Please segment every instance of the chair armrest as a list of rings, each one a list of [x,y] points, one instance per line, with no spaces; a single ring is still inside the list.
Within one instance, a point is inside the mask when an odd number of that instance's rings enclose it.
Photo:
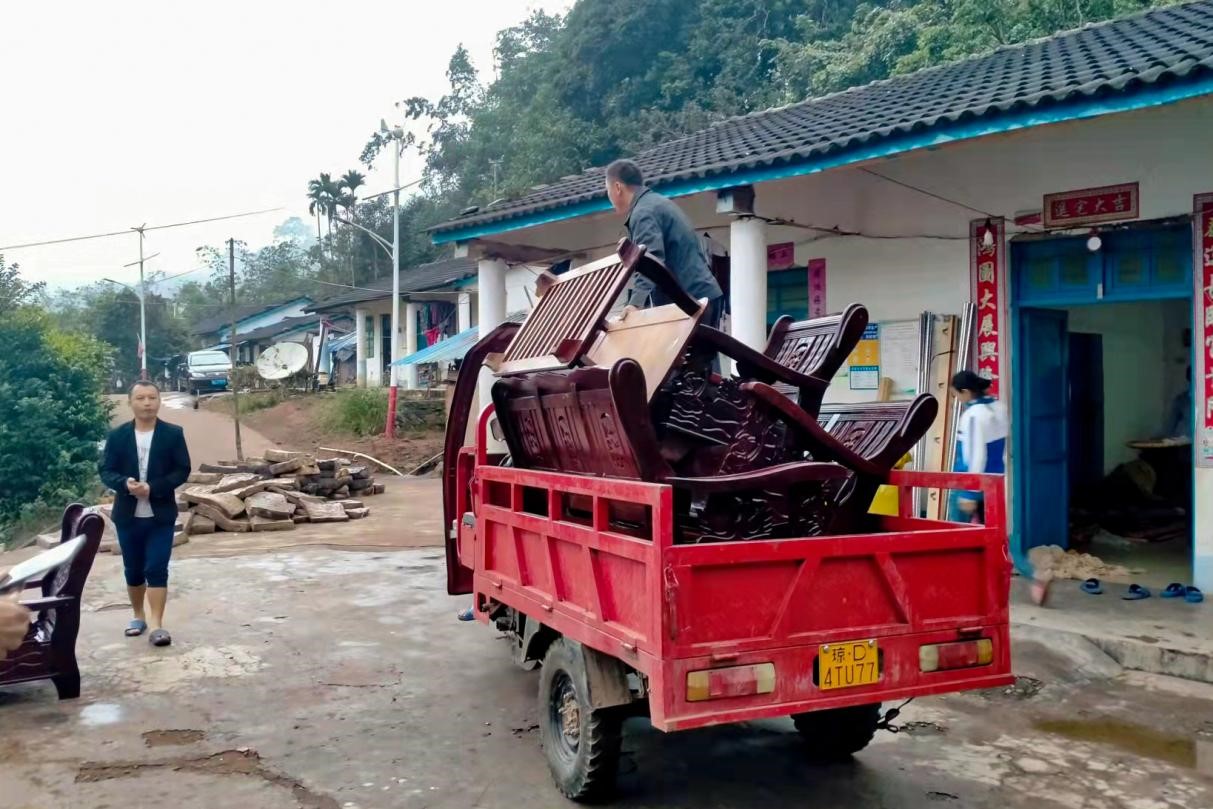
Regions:
[[[51,596],[27,600],[23,600],[18,602],[23,606],[32,612],[37,613],[49,609],[68,606],[79,603],[77,598],[70,596]]]
[[[852,473],[843,466],[834,463],[812,462],[791,462],[754,471],[706,477],[672,477],[664,481],[676,487],[689,489],[701,495],[770,489],[784,489],[797,484],[842,479],[847,477]]]
[[[828,387],[829,381],[798,372],[778,362],[717,329],[704,325],[700,325],[696,328],[694,339],[699,342],[707,344],[744,366],[746,375],[752,376],[766,382],[781,382],[799,388],[807,388],[824,390]]]
[[[742,383],[742,390],[749,392],[757,399],[773,409],[774,413],[798,432],[800,438],[808,444],[814,456],[836,462],[863,475],[880,478],[887,478],[888,471],[859,455],[839,442],[824,429],[812,416],[771,386],[761,382]]]

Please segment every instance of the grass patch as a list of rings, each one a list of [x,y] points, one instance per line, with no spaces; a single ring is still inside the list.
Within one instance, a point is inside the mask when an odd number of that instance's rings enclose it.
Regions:
[[[365,388],[341,390],[328,397],[319,415],[320,427],[329,432],[350,434],[361,437],[383,433],[386,421],[388,395],[385,389]]]

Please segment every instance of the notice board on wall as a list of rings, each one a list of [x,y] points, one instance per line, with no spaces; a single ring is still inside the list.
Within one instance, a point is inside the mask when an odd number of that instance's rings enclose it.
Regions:
[[[842,368],[826,397],[831,401],[857,402],[875,400],[881,378],[892,379],[891,400],[911,399],[918,394],[921,345],[921,327],[919,319],[885,321],[869,325],[859,346]]]

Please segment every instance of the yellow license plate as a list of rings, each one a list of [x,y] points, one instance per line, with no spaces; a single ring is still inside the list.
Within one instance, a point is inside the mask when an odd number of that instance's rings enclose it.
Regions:
[[[864,640],[826,644],[819,647],[818,662],[818,682],[820,690],[829,690],[876,684],[880,677],[880,664],[878,647],[875,640]]]

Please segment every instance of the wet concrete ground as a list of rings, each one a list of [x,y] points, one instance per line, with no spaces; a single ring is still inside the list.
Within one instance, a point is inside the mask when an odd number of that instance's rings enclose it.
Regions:
[[[452,616],[463,601],[444,595],[441,553],[435,548],[375,552],[307,548],[224,558],[189,556],[174,562],[170,618],[177,642],[167,651],[121,636],[127,617],[116,559],[101,557],[90,583],[80,645],[84,682],[81,700],[59,703],[50,684],[0,689],[0,796],[6,809],[245,806],[269,809],[371,809],[377,807],[553,807],[566,805],[551,786],[537,735],[536,674],[512,667],[505,643],[483,625],[457,623]],[[1032,677],[1011,690],[920,700],[905,710],[903,733],[883,734],[851,763],[825,766],[806,764],[791,724],[782,720],[663,736],[638,719],[627,724],[619,807],[889,807],[1121,807],[1128,809],[1213,807],[1213,687],[1133,673],[1079,682],[1071,656],[1028,643],[1017,650],[1017,672]]]

